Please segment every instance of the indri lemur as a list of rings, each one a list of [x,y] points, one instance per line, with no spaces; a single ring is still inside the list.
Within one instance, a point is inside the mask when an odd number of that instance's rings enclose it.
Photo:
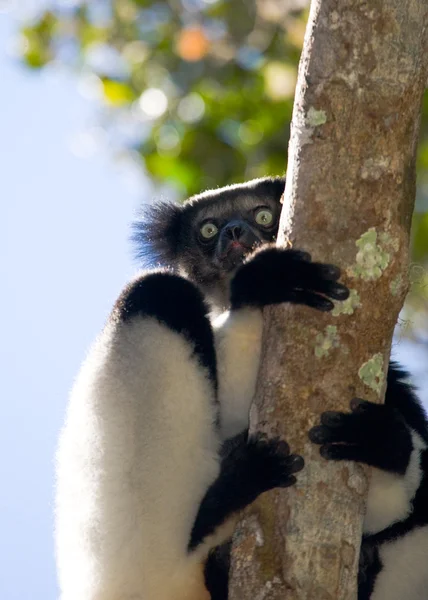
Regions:
[[[392,363],[389,369],[387,390],[384,406],[353,400],[350,414],[324,413],[321,424],[310,432],[310,440],[321,445],[321,453],[325,458],[335,460],[348,459],[363,462],[374,467],[369,491],[361,555],[359,600],[428,600],[428,426],[425,414],[412,388],[403,381],[407,375]],[[148,220],[137,223],[135,237],[141,259],[171,266],[198,284],[217,313],[230,307],[228,296],[230,278],[235,274],[238,279],[242,260],[253,245],[272,241],[276,236],[285,180],[266,178],[199,194],[180,207],[168,204],[155,205]],[[262,323],[260,310],[248,310],[237,313],[232,310],[218,335],[219,395],[222,431],[225,437],[235,434],[248,425],[248,402],[252,397],[258,368]],[[214,556],[208,564],[216,575],[208,578],[211,587],[221,580]],[[254,277],[247,282],[250,289],[258,290],[264,286]],[[219,599],[225,597],[226,583],[220,583]],[[293,269],[285,275],[292,278],[297,275]],[[275,278],[275,265],[272,261],[272,278]]]
[[[267,489],[290,486],[303,465],[302,457],[290,454],[286,442],[256,436],[247,439],[244,415],[220,407],[223,396],[249,405],[253,391],[251,382],[238,383],[239,363],[223,377],[223,359],[217,360],[223,349],[234,363],[232,334],[241,345],[239,328],[266,304],[289,301],[328,311],[334,306],[329,298],[346,299],[349,290],[337,282],[339,271],[334,266],[312,263],[307,254],[289,250],[264,249],[232,274],[242,257],[238,223],[232,223],[226,232],[216,261],[228,273],[232,324],[219,325],[215,334],[208,316],[209,309],[199,288],[193,282],[171,272],[159,271],[140,276],[125,288],[115,305],[106,326],[83,365],[71,395],[65,427],[61,435],[57,461],[56,530],[57,560],[62,600],[209,600],[203,572],[209,551],[231,537],[237,512]],[[270,211],[258,210],[253,233],[247,230],[246,251],[250,249],[264,230],[269,230]],[[205,246],[215,229],[204,224],[196,232]],[[255,200],[248,196],[248,210],[255,209]],[[176,243],[171,231],[165,245]],[[189,230],[189,237],[195,245],[193,228]]]
[[[136,227],[135,236],[144,266],[167,265],[197,285],[215,313],[230,309],[214,323],[215,352],[212,343],[212,331],[196,287],[172,274],[150,275],[135,281],[124,293],[77,382],[59,452],[57,540],[63,600],[73,598],[139,599],[204,598],[200,567],[211,548],[231,534],[218,526],[263,491],[278,484],[278,477],[260,483],[259,469],[250,466],[261,442],[257,439],[244,442],[258,368],[262,325],[260,306],[289,300],[329,311],[331,298],[344,299],[348,291],[337,283],[338,271],[330,266],[312,264],[306,254],[288,250],[264,249],[243,265],[243,260],[255,246],[274,240],[277,231],[284,180],[267,178],[199,194],[181,206],[157,204]],[[425,415],[411,388],[401,381],[405,375],[391,364],[385,406],[353,400],[350,413],[324,413],[321,424],[309,433],[325,458],[358,460],[374,466],[369,494],[361,556],[359,600],[416,600],[428,597],[428,508],[427,459],[428,429]],[[228,549],[226,545],[209,556],[204,574],[213,600],[227,599]],[[281,466],[282,485],[290,484],[302,461],[297,456]],[[285,455],[272,440],[265,452],[273,463]],[[266,455],[255,461],[265,463]]]

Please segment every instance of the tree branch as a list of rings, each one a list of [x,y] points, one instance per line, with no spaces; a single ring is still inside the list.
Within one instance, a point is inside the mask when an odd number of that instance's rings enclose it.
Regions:
[[[286,437],[293,451],[304,454],[306,466],[295,488],[267,493],[246,513],[235,535],[230,590],[230,600],[308,600],[355,599],[361,528],[367,485],[364,467],[353,463],[329,463],[320,457],[318,448],[308,441],[307,433],[324,410],[347,410],[354,395],[381,402],[393,329],[407,289],[409,232],[415,192],[415,159],[421,102],[428,71],[428,3],[424,0],[313,0],[300,67],[292,125],[286,191],[279,238],[311,252],[314,259],[341,265],[344,282],[351,288],[351,299],[337,306],[333,314],[325,315],[304,307],[279,307],[265,311],[264,349],[256,400],[251,412],[251,428]]]

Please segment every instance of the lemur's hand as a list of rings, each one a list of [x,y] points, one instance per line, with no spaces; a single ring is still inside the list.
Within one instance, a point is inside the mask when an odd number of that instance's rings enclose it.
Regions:
[[[313,263],[309,254],[302,251],[272,247],[265,247],[251,255],[247,261],[238,269],[231,282],[231,308],[239,308],[245,306],[254,306],[261,307],[272,304],[287,302],[306,305],[324,311],[331,311],[335,305],[329,298],[337,300],[344,300],[350,295],[347,287],[337,282],[340,276],[340,270],[333,265],[321,263]]]
[[[275,438],[267,438],[263,433],[255,433],[247,438],[241,435],[235,438],[236,442],[232,442],[223,463],[226,471],[234,472],[234,483],[239,482],[240,495],[246,496],[245,504],[252,502],[259,494],[278,487],[288,487],[296,483],[295,474],[303,469],[304,461],[299,454],[290,454],[290,448],[286,441]]]
[[[275,438],[269,439],[261,434],[253,434],[248,440],[245,451],[250,469],[250,476],[251,486],[255,486],[258,494],[279,487],[288,487],[296,483],[296,478],[294,475],[304,468],[304,460],[300,455],[290,454],[290,448],[286,441]]]
[[[351,412],[347,413],[332,411],[324,412],[321,416],[321,424],[312,428],[309,432],[309,437],[312,442],[321,445],[320,452],[324,458],[332,460],[351,460],[361,462],[381,469],[400,474],[404,474],[408,465],[413,447],[411,434],[404,420],[398,412],[390,406],[377,404],[355,398],[351,402]]]

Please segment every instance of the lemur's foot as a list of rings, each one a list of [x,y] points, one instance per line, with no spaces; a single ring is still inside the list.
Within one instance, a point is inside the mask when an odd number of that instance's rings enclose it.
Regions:
[[[413,447],[410,431],[401,415],[393,408],[355,398],[351,402],[351,412],[347,413],[332,411],[324,412],[321,416],[321,424],[312,428],[309,432],[309,437],[312,442],[321,445],[320,454],[325,458],[331,460],[349,460],[361,462],[384,470],[403,474],[406,470]]]

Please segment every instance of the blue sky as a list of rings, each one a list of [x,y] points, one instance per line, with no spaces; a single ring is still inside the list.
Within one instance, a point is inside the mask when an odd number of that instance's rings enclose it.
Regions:
[[[0,599],[5,600],[55,600],[57,596],[52,537],[53,460],[58,433],[63,421],[68,391],[87,348],[100,329],[120,288],[134,271],[128,242],[129,224],[139,200],[149,193],[143,187],[138,194],[127,187],[115,164],[104,150],[83,161],[72,154],[69,140],[93,121],[94,107],[78,95],[76,79],[70,75],[29,73],[4,52],[16,27],[10,15],[0,13],[0,74],[1,80],[0,111],[0,270],[3,283],[0,299],[1,364],[0,393],[0,475],[2,483],[0,498]],[[413,347],[406,361],[426,373],[427,356]],[[406,359],[404,342],[397,347],[400,358]]]
[[[128,226],[138,202],[137,194],[130,192],[113,161],[101,153],[85,160],[74,157],[68,140],[92,122],[94,107],[78,95],[75,77],[29,73],[4,52],[16,26],[10,15],[0,14],[0,69],[1,85],[0,106],[0,270],[3,283],[0,299],[1,338],[0,421],[0,475],[2,483],[0,498],[0,599],[5,600],[53,600],[57,598],[52,539],[53,458],[59,429],[62,423],[68,391],[88,346],[99,330],[121,286],[133,271],[128,241]]]

